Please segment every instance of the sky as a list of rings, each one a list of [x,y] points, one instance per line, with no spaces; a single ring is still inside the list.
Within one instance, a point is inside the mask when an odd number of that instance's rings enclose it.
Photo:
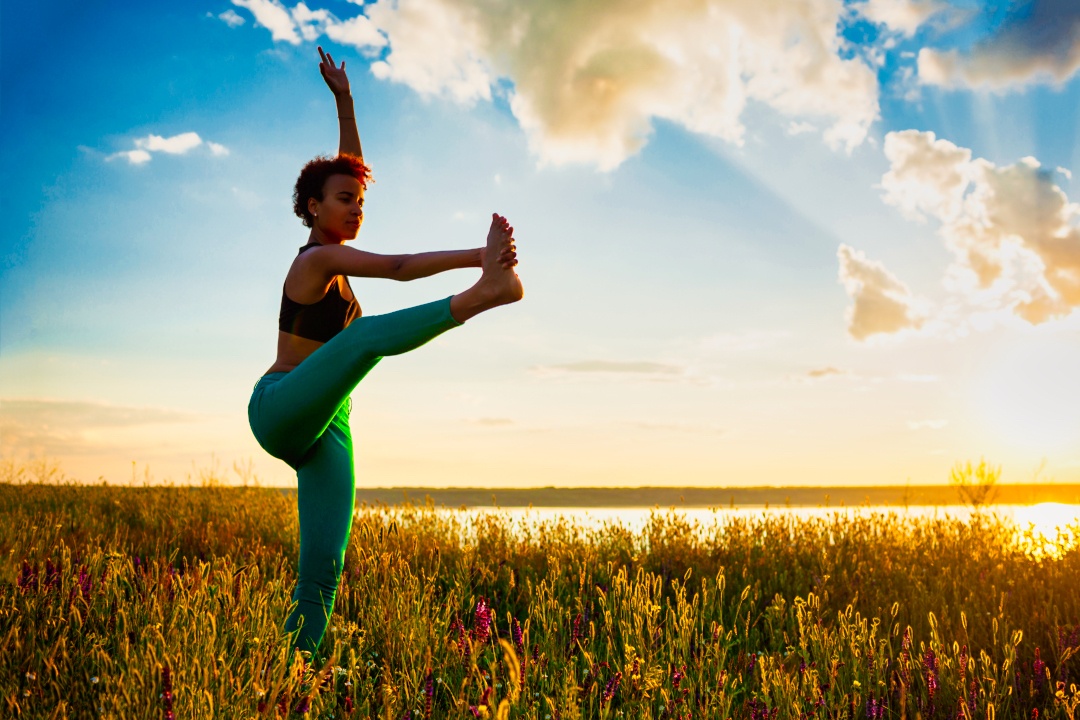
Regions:
[[[207,478],[294,487],[293,471],[261,450],[247,427],[246,405],[255,382],[274,363],[281,282],[308,232],[290,210],[298,170],[316,154],[334,154],[338,137],[333,97],[319,76],[317,44],[347,63],[365,157],[374,173],[357,248],[392,254],[479,247],[493,211],[514,224],[525,299],[480,316],[409,354],[385,359],[354,391],[352,419],[359,486],[889,485],[946,483],[955,463],[985,459],[1002,470],[1001,482],[1080,482],[1080,186],[1080,6],[1070,0],[711,0],[505,0],[211,1],[187,3],[3,3],[0,35],[0,456],[7,471],[26,463],[54,463],[79,482],[197,483]],[[367,316],[439,299],[470,287],[480,271],[466,268],[411,282],[356,278],[350,281]]]

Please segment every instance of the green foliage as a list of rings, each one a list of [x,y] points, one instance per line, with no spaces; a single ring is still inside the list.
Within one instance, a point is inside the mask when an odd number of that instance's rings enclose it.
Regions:
[[[294,717],[495,718],[916,718],[1054,718],[1076,720],[1080,694],[1080,527],[1036,548],[1007,521],[982,514],[970,522],[889,514],[841,514],[803,520],[781,514],[726,519],[721,528],[704,528],[674,513],[655,512],[640,534],[617,525],[588,529],[566,521],[514,526],[497,511],[468,526],[462,516],[419,505],[363,507],[357,511],[335,608],[319,658],[289,665],[283,628],[295,579],[298,516],[291,497],[271,488],[86,486],[0,483],[0,715],[18,718],[164,718],[168,703],[177,718]],[[166,697],[164,668],[169,668],[171,695]]]

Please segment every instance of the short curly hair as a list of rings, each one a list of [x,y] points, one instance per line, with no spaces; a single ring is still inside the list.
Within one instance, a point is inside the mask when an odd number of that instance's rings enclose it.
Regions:
[[[313,198],[321,202],[323,198],[323,189],[326,181],[330,176],[338,174],[349,175],[358,180],[362,188],[366,190],[368,183],[373,181],[370,169],[360,156],[343,153],[335,157],[317,156],[303,167],[294,187],[293,200],[294,213],[300,218],[305,226],[310,228],[313,224],[313,217],[308,208],[308,199]]]

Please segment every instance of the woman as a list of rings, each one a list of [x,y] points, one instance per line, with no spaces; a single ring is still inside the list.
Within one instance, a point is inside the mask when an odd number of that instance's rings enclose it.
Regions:
[[[407,352],[482,312],[523,298],[522,286],[513,268],[517,264],[513,230],[504,217],[494,214],[484,248],[405,255],[380,255],[346,247],[344,242],[355,239],[363,219],[364,194],[370,174],[363,160],[344,61],[340,67],[319,47],[321,74],[336,98],[340,130],[339,155],[333,159],[318,157],[303,168],[294,192],[294,211],[311,230],[308,241],[294,260],[284,282],[279,323],[277,359],[257,383],[248,406],[250,426],[261,447],[297,470],[300,531],[299,576],[293,599],[297,606],[286,621],[286,630],[295,634],[294,647],[313,654],[320,645],[333,606],[354,511],[354,470],[349,419],[351,391],[382,357]],[[455,268],[482,267],[482,277],[471,288],[449,298],[384,315],[363,318],[346,276],[412,280]]]

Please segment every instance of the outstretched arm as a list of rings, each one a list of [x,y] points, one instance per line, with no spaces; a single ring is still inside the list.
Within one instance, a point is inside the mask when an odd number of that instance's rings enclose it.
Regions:
[[[345,72],[345,64],[343,60],[340,67],[336,66],[331,56],[318,47],[321,60],[319,67],[324,80],[335,96],[339,121],[339,154],[346,153],[363,157],[355,116],[354,106],[348,79]]]

